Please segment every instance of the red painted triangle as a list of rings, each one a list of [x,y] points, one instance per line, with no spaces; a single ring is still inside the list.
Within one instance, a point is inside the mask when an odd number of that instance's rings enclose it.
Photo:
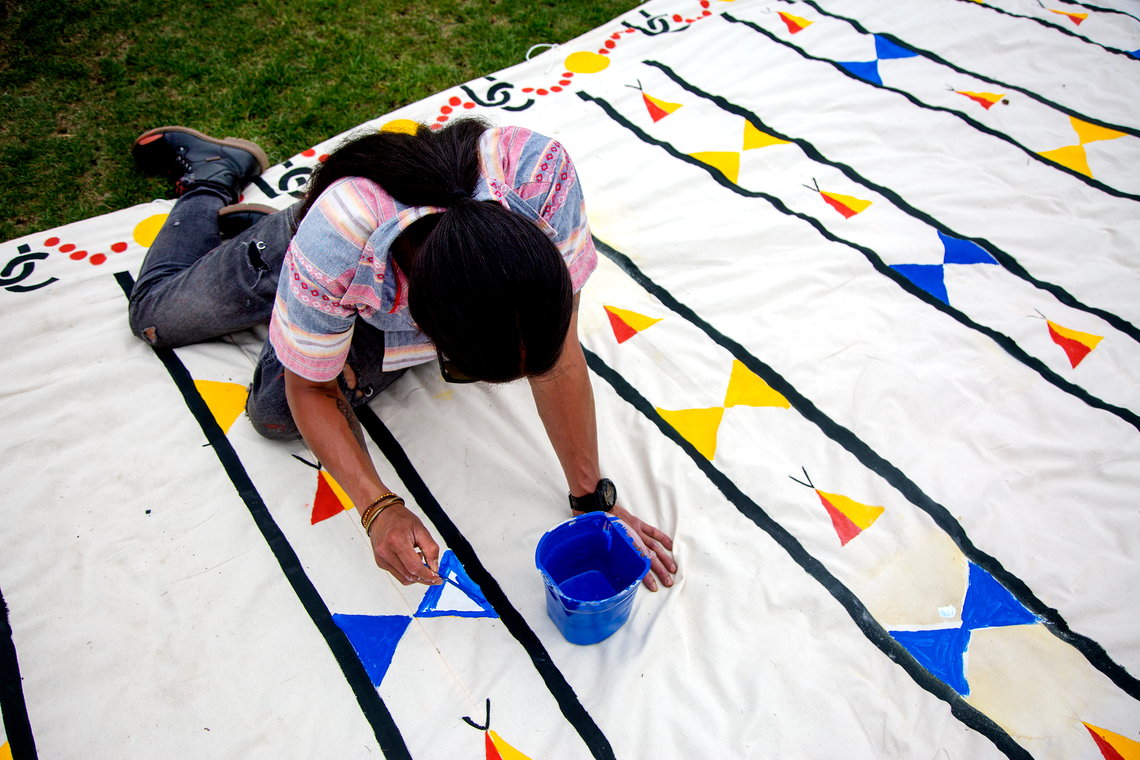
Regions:
[[[984,109],[989,110],[994,103],[984,98],[975,96],[969,95],[965,96],[981,105]]]
[[[618,343],[622,343],[637,334],[637,331],[630,326],[620,317],[608,309],[606,309],[612,328]]]
[[[655,123],[661,119],[669,115],[670,114],[654,103],[643,93],[643,99],[651,117]]]
[[[1092,736],[1105,759],[1106,760],[1124,760],[1121,754],[1111,745],[1090,728],[1086,724],[1086,728]]]
[[[494,744],[489,731],[485,731],[485,740],[486,760],[502,760],[501,756]]]
[[[781,12],[779,14],[786,25],[790,33],[794,34],[800,31],[804,28],[797,23],[787,15]]]
[[[830,205],[846,218],[850,218],[858,213],[833,198],[821,193],[821,197]]]
[[[1063,336],[1056,332],[1050,324],[1049,329],[1050,336],[1056,344],[1063,348],[1067,355],[1074,369],[1092,350],[1083,343]]]
[[[313,525],[337,515],[344,511],[343,505],[325,478],[324,473],[319,472],[317,489],[314,499],[311,521]]]
[[[1074,24],[1079,27],[1080,25],[1085,19],[1075,15],[1069,14],[1063,14],[1069,17]]]
[[[817,490],[817,494],[832,520],[833,526],[843,546],[863,531],[858,526],[839,510],[835,507]]]

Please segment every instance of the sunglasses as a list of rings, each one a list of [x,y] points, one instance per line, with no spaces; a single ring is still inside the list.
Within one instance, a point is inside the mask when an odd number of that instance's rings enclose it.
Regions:
[[[450,360],[445,357],[437,346],[437,358],[441,376],[448,383],[455,383],[460,384],[477,382],[479,378],[471,376],[461,370]]]

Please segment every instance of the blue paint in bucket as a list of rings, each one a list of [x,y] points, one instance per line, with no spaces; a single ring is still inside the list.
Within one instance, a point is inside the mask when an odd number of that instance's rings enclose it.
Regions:
[[[650,567],[650,559],[642,555],[617,518],[601,513],[587,513],[562,523],[546,533],[538,543],[535,562],[545,581],[548,614],[567,640],[576,644],[592,644],[606,639],[625,623],[629,616],[637,588]]]

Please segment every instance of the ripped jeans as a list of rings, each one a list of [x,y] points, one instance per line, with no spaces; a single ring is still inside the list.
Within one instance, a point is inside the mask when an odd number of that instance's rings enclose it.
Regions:
[[[300,204],[266,216],[232,239],[221,241],[217,213],[228,202],[209,188],[193,188],[179,199],[146,255],[129,302],[129,323],[134,334],[157,348],[174,348],[216,338],[270,322],[282,261],[296,228]],[[246,406],[247,415],[258,433],[270,439],[291,440],[301,437],[286,400],[283,367],[267,339],[254,371]],[[356,377],[351,388],[342,373],[337,380],[351,406],[356,408],[390,385],[403,371],[383,372],[384,333],[358,318],[346,363]]]

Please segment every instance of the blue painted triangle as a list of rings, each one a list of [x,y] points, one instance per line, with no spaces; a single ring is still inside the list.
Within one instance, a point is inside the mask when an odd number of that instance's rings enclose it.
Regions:
[[[996,265],[997,261],[987,252],[976,243],[946,235],[939,231],[938,235],[944,246],[944,264],[987,264]]]
[[[907,649],[923,667],[963,696],[969,696],[969,687],[965,675],[964,656],[970,640],[970,631],[962,627],[957,628],[911,631],[890,631],[890,635]]]
[[[1140,59],[1140,49],[1134,51],[1130,51],[1129,54],[1135,58],[1136,58]]]
[[[962,612],[962,627],[972,630],[982,628],[1032,624],[1038,622],[1038,618],[987,572],[975,564],[970,563],[967,590]]]
[[[344,632],[369,676],[374,687],[380,685],[389,666],[398,643],[411,620],[409,616],[378,616],[333,614],[333,620]]]
[[[428,588],[415,614],[416,617],[458,616],[463,617],[498,617],[498,615],[483,595],[480,587],[469,578],[461,564],[452,551],[446,550],[440,562],[439,574],[447,582]],[[451,594],[451,589],[455,589],[466,597],[462,610],[446,602],[445,591]]]
[[[902,264],[890,266],[917,286],[945,303],[949,304],[944,278],[944,270],[942,265]]]
[[[908,58],[917,56],[918,54],[910,50],[890,41],[881,35],[874,35],[875,39],[876,55],[879,60]]]
[[[882,86],[882,81],[878,72],[877,60],[866,62],[838,62],[839,65],[857,77]]]

